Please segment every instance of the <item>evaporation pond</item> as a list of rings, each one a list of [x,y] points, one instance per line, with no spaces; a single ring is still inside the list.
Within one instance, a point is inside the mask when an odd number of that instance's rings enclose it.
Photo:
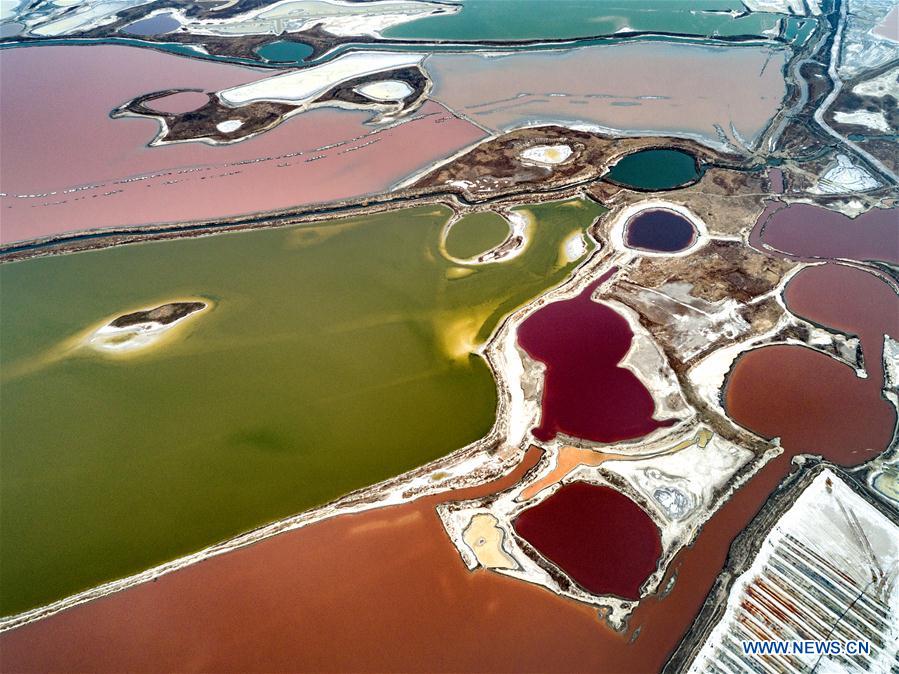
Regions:
[[[599,595],[609,594],[632,600],[638,599],[641,586],[655,569],[661,550],[660,534],[652,519],[635,502],[612,488],[578,481],[564,485],[544,501],[523,511],[513,522],[514,530],[538,551],[591,593]]]
[[[438,204],[316,224],[145,243],[0,265],[4,312],[0,328],[0,433],[3,439],[0,521],[5,543],[0,549],[0,614],[9,615],[139,571],[420,466],[484,436],[495,422],[496,387],[486,362],[475,354],[505,315],[565,279],[584,258],[570,261],[558,253],[566,239],[583,233],[603,209],[584,199],[527,207],[528,215],[542,224],[518,257],[460,276],[440,251],[442,231],[452,212]],[[154,346],[127,356],[114,357],[76,346],[89,332],[123,314],[185,298],[208,299],[211,306]]]
[[[589,286],[576,297],[547,304],[531,315],[518,328],[518,344],[533,358],[546,364],[540,427],[533,429],[534,437],[547,443],[560,433],[576,438],[601,442],[614,442],[641,437],[659,428],[673,425],[674,419],[658,420],[654,418],[655,405],[651,394],[631,370],[618,366],[629,350],[634,335],[626,319],[611,307],[591,299],[594,289],[607,278],[608,274]]]
[[[280,40],[274,42],[268,43],[260,47],[256,50],[256,54],[267,61],[279,63],[298,62],[302,62],[313,53],[312,47],[304,43],[284,40]]]
[[[641,31],[714,35],[764,35],[777,27],[780,15],[766,12],[747,12],[739,0],[660,0],[650,3],[638,3],[631,0],[528,0],[524,11],[509,11],[508,3],[500,0],[465,0],[460,11],[451,14],[441,13],[390,27],[383,33],[386,38],[453,40],[516,40],[590,37],[622,31]]]
[[[497,246],[506,239],[510,231],[508,223],[501,215],[491,212],[467,214],[452,224],[447,235],[445,246],[448,254],[456,258],[463,259],[471,258],[481,254]]]
[[[683,250],[692,244],[696,236],[696,229],[686,217],[667,209],[653,209],[640,212],[632,217],[626,224],[625,239],[628,247],[659,252],[674,252]]]
[[[122,29],[124,33],[140,36],[150,36],[168,33],[175,30],[180,27],[180,23],[172,14],[158,14],[158,15],[137,21],[127,25]]]
[[[642,190],[659,190],[672,189],[689,183],[698,178],[699,174],[695,158],[688,153],[676,150],[660,149],[638,151],[627,155],[612,166],[605,177],[618,184]]]

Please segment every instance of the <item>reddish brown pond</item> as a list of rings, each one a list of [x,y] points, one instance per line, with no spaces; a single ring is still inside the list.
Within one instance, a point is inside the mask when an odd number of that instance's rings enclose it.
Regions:
[[[879,386],[873,385],[871,380],[859,379],[851,367],[806,347],[778,345],[752,350],[740,358],[729,378],[726,399],[728,411],[735,421],[767,438],[780,437],[783,446],[793,453],[805,452],[819,454],[841,465],[853,465],[871,458],[882,451],[892,436],[894,417],[893,409],[881,395]]]
[[[882,397],[882,346],[884,333],[899,334],[899,298],[889,285],[875,274],[845,265],[829,264],[803,269],[786,287],[785,298],[789,309],[809,320],[859,336],[868,377],[859,378],[852,368],[826,355],[801,346],[775,345],[752,350],[739,358],[727,382],[726,405],[732,419],[765,437],[780,437],[783,445],[790,453],[813,452],[844,465],[857,464],[884,450],[892,435],[895,419],[893,407]]]
[[[596,595],[610,594],[633,600],[639,599],[640,587],[655,570],[661,551],[660,533],[652,520],[637,504],[621,493],[611,488],[578,481],[564,485],[545,501],[523,511],[515,520],[513,525],[517,533],[584,588]]]
[[[823,265],[805,268],[792,279],[786,288],[785,299],[788,308],[794,313],[815,323],[831,327],[849,334],[858,335],[862,341],[865,361],[871,365],[869,375],[878,388],[882,385],[882,368],[875,364],[882,362],[883,335],[888,334],[895,338],[899,336],[899,301],[895,290],[881,277],[873,273],[838,263],[828,263]]]
[[[773,202],[764,211],[750,237],[750,243],[759,248],[769,247],[792,256],[803,258],[838,258],[860,260],[875,260],[899,263],[899,209],[872,209],[852,219],[836,211],[808,204],[793,204],[786,206],[781,202]]]
[[[541,441],[549,441],[560,432],[573,437],[602,442],[612,442],[641,437],[660,427],[672,425],[676,420],[659,421],[653,418],[655,407],[653,399],[640,380],[631,371],[617,366],[629,349],[633,334],[625,318],[608,306],[592,301],[591,296],[594,290],[611,275],[611,271],[592,284],[575,298],[550,303],[527,318],[518,329],[518,343],[533,358],[546,364],[541,423],[532,433]]]

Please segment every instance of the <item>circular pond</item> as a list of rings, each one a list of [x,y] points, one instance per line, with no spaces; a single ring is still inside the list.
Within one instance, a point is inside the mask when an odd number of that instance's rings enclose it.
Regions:
[[[697,232],[692,222],[681,214],[665,209],[643,210],[632,217],[626,222],[624,238],[626,245],[631,248],[655,252],[677,252],[685,249],[692,245],[696,238]]]
[[[478,256],[502,243],[509,235],[509,223],[500,215],[493,212],[482,212],[465,215],[453,224],[448,231],[445,242],[445,248],[448,255],[458,259],[469,259]]]
[[[255,50],[257,55],[267,61],[277,63],[302,62],[312,54],[313,50],[311,46],[305,43],[285,40],[280,40],[265,44]]]
[[[661,149],[648,149],[639,151],[626,155],[611,167],[605,178],[614,183],[638,190],[651,191],[673,189],[694,182],[700,175],[697,159],[692,155],[679,150]]]

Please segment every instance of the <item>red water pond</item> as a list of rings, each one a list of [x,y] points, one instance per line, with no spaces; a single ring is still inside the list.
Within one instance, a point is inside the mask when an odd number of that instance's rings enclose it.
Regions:
[[[821,455],[841,465],[853,465],[871,458],[882,452],[891,439],[895,417],[892,406],[881,396],[880,388],[867,380],[858,378],[852,368],[825,355],[801,346],[778,345],[752,350],[741,357],[730,375],[726,397],[728,413],[736,422],[765,437],[779,437],[783,446],[792,454],[807,452]]]
[[[518,344],[533,358],[546,364],[540,426],[531,432],[541,441],[550,441],[560,432],[572,437],[602,442],[613,442],[641,437],[659,428],[673,425],[676,420],[657,420],[653,418],[655,407],[652,397],[640,380],[630,370],[617,366],[630,349],[633,334],[626,319],[610,307],[591,300],[594,290],[612,275],[614,269],[592,284],[574,298],[550,303],[527,318],[518,329]]]
[[[523,511],[513,523],[516,532],[545,557],[554,563],[581,586],[596,595],[613,595],[632,600],[639,599],[640,587],[655,570],[661,551],[660,534],[652,519],[632,500],[612,488],[574,481],[565,485],[544,501]]]
[[[772,202],[762,213],[750,237],[750,243],[763,251],[766,247],[799,258],[838,258],[858,260],[874,260],[899,263],[899,209],[872,209],[854,218],[850,218],[836,211],[809,204],[792,204],[787,206],[781,202]]]
[[[0,64],[0,118],[0,159],[2,224],[0,242],[20,241],[93,228],[225,217],[383,192],[400,179],[486,136],[485,132],[432,100],[401,123],[385,129],[368,126],[369,112],[321,108],[297,115],[267,132],[243,142],[222,146],[194,142],[147,148],[159,129],[154,119],[111,119],[110,111],[138,95],[173,88],[196,88],[213,91],[270,76],[274,72],[180,57],[139,48],[105,45],[101,46],[43,46],[4,50]]]
[[[899,299],[895,288],[877,272],[863,270],[843,264],[829,263],[803,269],[788,283],[784,296],[787,307],[795,314],[815,323],[857,336],[861,339],[864,357],[872,384],[878,387],[882,386],[882,367],[883,335],[887,334],[894,338],[899,338]]]
[[[726,390],[726,405],[731,418],[764,437],[779,437],[788,453],[812,452],[843,465],[855,465],[883,451],[892,437],[896,412],[882,395],[883,377],[882,350],[884,334],[899,335],[899,298],[891,286],[875,273],[844,265],[829,263],[804,269],[789,282],[785,294],[786,305],[795,313],[819,324],[859,336],[868,377],[858,377],[853,368],[826,355],[802,346],[784,345],[767,346],[749,351],[739,358],[728,379]]]

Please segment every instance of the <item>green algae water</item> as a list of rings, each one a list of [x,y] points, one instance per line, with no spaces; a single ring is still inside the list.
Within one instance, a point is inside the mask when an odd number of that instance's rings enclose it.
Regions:
[[[497,392],[486,362],[472,354],[507,313],[565,279],[578,263],[561,255],[566,238],[583,232],[603,210],[591,201],[575,200],[531,207],[530,239],[522,254],[506,262],[477,266],[453,264],[440,253],[440,234],[451,212],[443,206],[429,206],[327,223],[148,243],[0,265],[2,316],[0,324],[0,460],[3,545],[0,551],[0,611],[9,615],[142,570],[424,464],[482,437],[493,425]],[[181,298],[205,298],[213,307],[185,321],[168,340],[144,353],[114,359],[83,347],[66,351],[72,337],[123,313]]]
[[[576,38],[612,34],[619,31],[640,31],[688,34],[706,36],[763,35],[777,26],[780,15],[761,12],[747,12],[740,0],[658,0],[648,3],[637,3],[632,0],[527,0],[512,7],[512,0],[464,0],[461,11],[448,15],[437,15],[397,25],[383,32],[384,37],[423,40],[531,40]],[[735,10],[739,15],[735,17],[729,13]]]
[[[696,180],[700,175],[696,160],[691,154],[677,150],[661,149],[639,151],[626,155],[610,168],[605,177],[615,183],[640,190],[664,190],[679,187]]]
[[[446,237],[445,248],[449,255],[459,259],[467,259],[475,257],[497,246],[506,239],[510,231],[507,221],[499,214],[492,212],[466,214],[456,222],[452,224]]]

